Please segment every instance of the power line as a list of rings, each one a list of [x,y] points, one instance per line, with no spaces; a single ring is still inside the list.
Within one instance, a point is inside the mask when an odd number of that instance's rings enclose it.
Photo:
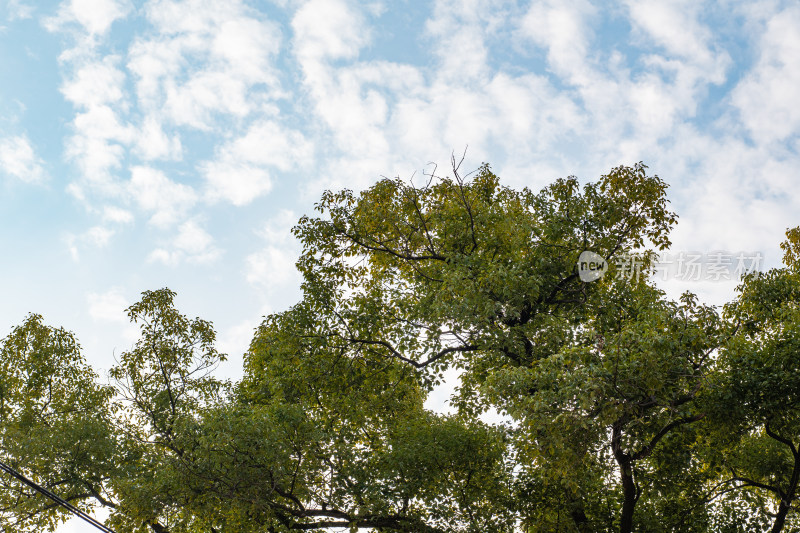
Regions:
[[[13,477],[22,482],[53,501],[65,508],[73,514],[100,530],[106,533],[116,533],[89,515],[53,493],[37,484],[12,468],[1,461],[0,462],[0,470],[5,471]]]

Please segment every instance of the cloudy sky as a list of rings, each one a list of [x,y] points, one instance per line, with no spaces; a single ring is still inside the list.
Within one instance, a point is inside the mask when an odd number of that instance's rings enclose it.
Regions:
[[[212,0],[68,0],[62,1],[0,0],[0,247],[2,254],[0,329],[5,332],[33,311],[76,332],[91,363],[103,373],[136,336],[122,312],[144,290],[171,287],[184,313],[213,320],[231,362],[221,371],[232,378],[240,374],[241,355],[262,315],[285,308],[299,297],[293,264],[299,249],[288,230],[326,188],[365,188],[382,176],[418,177],[431,161],[447,167],[451,153],[467,151],[465,170],[487,161],[508,186],[538,188],[571,174],[589,182],[616,165],[641,161],[671,185],[670,198],[680,217],[672,252],[761,252],[766,267],[780,262],[779,244],[787,227],[800,224],[800,104],[800,7],[791,1],[729,1],[517,2],[497,0],[359,2],[346,0],[276,1]],[[668,279],[670,291],[691,289],[713,304],[732,297],[734,282]]]

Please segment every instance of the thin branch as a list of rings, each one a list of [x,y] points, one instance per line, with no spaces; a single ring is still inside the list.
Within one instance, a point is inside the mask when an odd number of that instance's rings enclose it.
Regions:
[[[423,368],[451,353],[458,352],[464,353],[474,351],[478,349],[478,345],[470,345],[444,348],[428,359],[422,362],[416,361],[404,356],[392,346],[389,342],[382,340],[377,340],[350,338],[347,341],[365,345],[377,345],[382,346],[389,350],[392,356],[417,368]]]

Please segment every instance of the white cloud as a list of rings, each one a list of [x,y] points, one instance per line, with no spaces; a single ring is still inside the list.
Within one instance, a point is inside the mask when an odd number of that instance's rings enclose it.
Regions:
[[[367,155],[379,152],[388,152],[390,148],[386,138],[385,124],[389,117],[390,109],[385,88],[391,88],[391,93],[402,94],[404,88],[409,88],[409,96],[415,94],[419,87],[410,87],[416,82],[422,85],[421,76],[415,68],[382,62],[357,65],[335,69],[327,66],[308,79],[317,114],[333,132],[338,147],[350,153]]]
[[[183,251],[189,255],[194,256],[205,254],[209,249],[213,242],[212,237],[204,230],[198,226],[196,222],[192,221],[188,221],[180,226],[178,234],[173,242],[176,248]]]
[[[95,320],[101,322],[108,322],[127,323],[128,319],[124,311],[130,306],[130,302],[125,297],[121,288],[115,287],[103,293],[89,293],[87,296],[89,315]]]
[[[502,73],[495,76],[487,86],[485,99],[492,103],[490,114],[496,118],[488,124],[495,137],[511,136],[519,149],[544,152],[549,149],[560,135],[583,130],[584,122],[577,105],[565,95],[561,94],[543,77],[530,75],[513,78]]]
[[[195,203],[198,197],[190,186],[172,181],[160,170],[143,166],[136,166],[131,169],[131,179],[128,185],[128,191],[140,208],[152,213],[150,221],[154,225],[164,227],[178,222]]]
[[[95,334],[95,339],[89,338],[89,345],[96,344],[103,337],[103,333],[107,334],[112,331],[113,343],[120,343],[124,346],[131,346],[140,335],[140,329],[138,325],[130,321],[126,313],[127,308],[133,303],[125,295],[123,287],[114,287],[104,292],[91,292],[87,295],[88,315],[101,326],[95,329],[102,333]],[[112,351],[114,345],[109,343],[109,339],[103,339],[106,342],[100,341],[103,345],[102,349]]]
[[[132,223],[134,219],[133,215],[130,211],[114,206],[104,206],[102,213],[102,217],[104,221],[121,224],[125,224]]]
[[[244,80],[254,82],[266,82],[272,80],[270,59],[279,51],[280,33],[276,28],[269,24],[253,18],[237,17],[222,22],[213,34],[213,40],[211,44],[211,60],[221,62],[226,69],[233,69],[238,77]]]
[[[58,58],[66,72],[60,91],[66,100],[74,106],[76,114],[72,122],[73,134],[65,140],[65,154],[68,160],[75,162],[80,171],[79,177],[67,186],[67,190],[91,209],[95,195],[118,197],[123,193],[119,181],[111,172],[121,167],[129,145],[136,133],[125,120],[129,104],[126,96],[124,71],[119,67],[120,57],[114,54],[104,55],[98,52],[113,23],[127,16],[133,8],[129,0],[64,0],[60,5],[56,16],[44,20],[45,27],[52,32],[67,30],[74,40],[74,46],[64,51]]]
[[[218,259],[222,251],[215,247],[213,237],[192,219],[180,225],[177,235],[170,242],[168,246],[155,249],[148,257],[149,262],[160,262],[170,266],[176,266],[185,260],[192,263],[209,263]]]
[[[793,7],[772,16],[763,30],[759,44],[760,52],[758,60],[754,67],[740,82],[732,93],[732,101],[741,114],[742,121],[756,142],[765,143],[784,140],[800,133],[800,108],[797,104],[797,96],[800,79],[800,8]]]
[[[77,68],[72,78],[64,83],[61,88],[62,93],[68,101],[72,102],[75,106],[90,109],[96,106],[116,104],[121,102],[124,95],[123,88],[125,81],[125,75],[117,66],[120,57],[114,56],[107,56],[100,60],[89,61]]]
[[[78,244],[78,237],[72,233],[68,233],[62,238],[63,242],[66,246],[72,260],[76,263],[80,261],[80,252]]]
[[[143,160],[148,161],[160,159],[175,160],[180,160],[182,157],[182,146],[180,138],[177,134],[170,137],[165,133],[162,126],[157,117],[153,115],[149,115],[144,120],[136,139],[136,144],[135,151]]]
[[[179,161],[185,156],[182,135],[187,127],[202,130],[210,142],[215,142],[221,122],[259,114],[248,134],[219,145],[215,159],[198,167],[206,179],[205,196],[212,202],[224,200],[240,207],[272,189],[272,170],[293,170],[313,157],[311,145],[299,132],[283,130],[263,117],[277,115],[276,100],[287,96],[280,90],[275,62],[282,38],[278,26],[240,0],[152,0],[139,11],[152,26],[133,39],[122,64],[119,55],[103,55],[103,44],[113,22],[131,12],[131,2],[72,0],[62,2],[57,16],[46,21],[50,31],[69,30],[76,44],[59,57],[66,72],[60,92],[76,109],[72,136],[66,140],[66,157],[75,163],[82,175],[66,187],[103,221],[90,231],[66,239],[75,260],[80,248],[109,242],[115,224],[131,223],[134,215],[125,208],[97,208],[98,204],[132,205],[148,214],[150,223],[160,228],[179,225],[178,234],[152,254],[150,258],[172,264],[186,260],[200,262],[213,260],[219,253],[201,227],[185,221],[199,198],[192,186],[171,180],[156,163],[160,161]],[[135,95],[127,92],[128,73],[135,84]],[[140,161],[123,172],[129,158]],[[128,181],[118,174],[131,173]]]
[[[469,155],[482,158],[491,147],[507,150],[502,156],[530,162],[539,154],[549,155],[555,143],[585,126],[579,108],[567,94],[560,94],[545,77],[528,74],[514,76],[501,71],[494,73],[488,64],[488,49],[484,41],[495,31],[509,31],[515,20],[506,6],[493,2],[471,2],[454,11],[452,1],[437,2],[433,19],[426,24],[431,47],[441,60],[430,72],[418,67],[384,61],[331,62],[325,54],[297,53],[304,72],[304,83],[312,100],[316,114],[326,128],[326,148],[336,147],[314,189],[344,186],[355,188],[366,186],[381,174],[409,174],[427,160],[447,161],[452,151],[459,151],[469,144]],[[470,36],[477,51],[466,53],[463,42],[454,35]],[[308,35],[296,33],[295,50],[303,50]],[[469,56],[469,64],[462,64],[463,56]]]
[[[243,136],[236,139],[221,147],[219,159],[224,159],[232,161],[242,161],[254,164],[274,167],[283,171],[287,171],[303,166],[308,166],[313,156],[314,147],[311,142],[306,139],[303,134],[295,130],[288,130],[271,120],[259,120],[254,123]]]
[[[299,217],[295,212],[287,209],[281,209],[256,233],[267,242],[272,244],[285,246],[296,245],[295,239],[291,231],[293,227],[297,224]]]
[[[88,111],[78,114],[74,121],[74,126],[80,136],[90,141],[96,140],[109,141],[115,141],[124,144],[129,143],[134,133],[129,127],[121,123],[117,114],[113,108],[105,105],[91,107]]]
[[[595,38],[594,21],[598,15],[597,7],[584,0],[572,3],[562,3],[551,0],[533,2],[527,12],[519,21],[516,35],[546,50],[549,70],[563,83],[575,89],[560,92],[560,97],[571,99],[580,110],[582,131],[578,131],[577,138],[583,137],[586,131],[592,131],[592,137],[587,143],[592,153],[585,154],[590,158],[597,153],[615,154],[619,140],[638,123],[635,102],[630,101],[631,87],[634,83],[626,69],[620,68],[621,58],[612,54],[605,69],[592,46]],[[573,128],[573,123],[566,122],[562,127]],[[648,92],[640,90],[640,96],[645,96]],[[653,133],[648,132],[648,139]]]
[[[88,242],[96,247],[101,248],[106,246],[115,232],[111,229],[101,226],[93,226],[86,232],[85,237]]]
[[[260,323],[258,320],[250,319],[246,319],[221,331],[218,336],[217,345],[220,352],[227,354],[228,358],[227,364],[223,368],[223,373],[226,367],[235,373],[235,379],[240,379],[242,372],[242,365],[243,354],[247,351],[257,329]]]
[[[646,153],[656,152],[672,139],[676,128],[693,120],[711,85],[723,83],[732,58],[717,41],[717,36],[701,21],[704,11],[699,4],[679,1],[670,2],[626,1],[632,31],[629,42],[621,34],[618,49],[596,46],[593,22],[600,14],[595,6],[585,1],[567,4],[547,0],[533,3],[519,25],[518,34],[546,50],[548,65],[552,73],[575,90],[561,91],[560,96],[571,98],[581,108],[582,130],[576,131],[576,138],[587,146],[582,159],[588,168],[602,168],[610,161],[624,159],[628,162],[638,161]],[[632,56],[627,58],[620,50]]]
[[[153,37],[137,39],[131,47],[128,67],[137,77],[136,85],[140,106],[148,112],[164,115],[175,124],[210,131],[217,116],[243,117],[260,109],[264,101],[281,95],[272,61],[278,51],[281,35],[275,24],[257,17],[240,1],[188,1],[158,0],[148,4],[145,13],[157,32]]]
[[[295,262],[297,257],[295,251],[273,246],[268,246],[258,252],[247,256],[246,261],[246,279],[249,283],[269,288],[281,287],[299,279],[295,266]]]
[[[110,142],[106,139],[102,138],[82,136],[74,136],[67,141],[66,154],[69,159],[76,161],[82,172],[82,178],[87,182],[92,184],[90,188],[112,195],[116,194],[116,185],[109,170],[121,167],[121,162],[125,154],[124,148],[119,144]],[[84,199],[87,191],[85,185],[77,182],[69,190],[78,197]]]
[[[148,111],[156,109],[161,106],[164,93],[162,86],[164,82],[179,74],[184,67],[180,40],[156,39],[149,40],[137,39],[129,46],[127,69],[136,76],[136,88],[139,106]]]
[[[25,3],[20,0],[7,0],[6,9],[8,13],[8,20],[12,22],[16,20],[22,20],[31,18],[33,15],[34,7]]]
[[[695,114],[698,100],[704,95],[709,84],[719,85],[725,81],[727,71],[732,62],[728,53],[715,42],[715,37],[710,28],[699,21],[704,9],[701,3],[684,0],[667,2],[650,0],[627,1],[634,31],[642,41],[650,40],[666,51],[666,56],[652,54],[645,56],[643,62],[651,71],[649,78],[634,86],[634,91],[640,85],[645,85],[643,91],[657,98],[645,98],[644,109],[637,107],[638,116],[645,121],[644,127],[667,125],[666,130],[673,124],[676,117]],[[641,104],[642,89],[634,97],[640,100],[636,103]],[[675,79],[671,83],[662,81],[662,76]],[[646,111],[661,107],[652,113]]]
[[[45,176],[45,172],[43,168],[43,162],[35,153],[30,141],[26,135],[20,135],[0,138],[0,173],[29,183],[38,182],[43,180]]]
[[[406,71],[411,78],[394,85],[393,89],[399,91],[415,78],[420,78],[415,69],[411,68],[404,69],[388,63],[360,65],[336,70],[328,67],[318,72],[315,77],[308,79],[315,101],[315,109],[318,115],[331,130],[338,148],[348,153],[359,154],[366,157],[378,153],[383,154],[389,151],[385,127],[389,114],[389,105],[385,94],[381,89],[401,77],[392,70]],[[380,78],[380,74],[385,74],[386,78]]]
[[[302,167],[309,168],[313,154],[313,145],[298,131],[284,129],[272,120],[261,120],[254,123],[245,134],[218,147],[215,159],[201,164],[199,168],[206,181],[206,196],[211,202],[226,201],[238,206],[242,206],[269,192],[272,186],[271,168],[286,171]]]
[[[54,31],[71,22],[76,22],[83,26],[86,32],[92,35],[103,35],[109,30],[114,21],[127,16],[131,8],[130,3],[126,0],[65,0],[59,7],[57,16],[46,20],[45,25],[50,31]]]
[[[538,45],[547,49],[548,63],[557,75],[575,85],[583,85],[589,82],[592,76],[591,69],[587,62],[587,57],[590,47],[590,41],[594,36],[590,20],[596,15],[596,9],[586,0],[567,3],[551,1],[533,1],[528,11],[521,20],[519,26],[523,35]]]
[[[67,158],[77,164],[82,174],[68,188],[72,194],[88,203],[94,194],[117,196],[121,191],[112,171],[121,167],[128,146],[136,136],[136,132],[125,119],[129,104],[125,89],[126,77],[124,71],[119,67],[120,57],[116,55],[97,56],[97,40],[91,32],[105,33],[99,20],[88,23],[90,36],[76,36],[76,46],[60,55],[60,63],[68,70],[59,92],[77,109],[72,124],[73,134],[65,141]],[[118,16],[124,16],[121,4],[75,0],[70,3],[62,3],[58,20],[64,21],[70,10],[97,9],[97,17],[111,17],[116,7],[120,9]],[[60,24],[51,24],[50,30],[60,29]]]
[[[446,80],[450,83],[466,86],[477,80],[485,81],[490,74],[488,41],[507,31],[509,22],[514,19],[512,14],[517,8],[510,2],[502,0],[437,0],[433,6],[433,12],[425,25],[426,36],[431,38],[430,45],[433,52],[439,61],[436,67],[436,75],[441,80]]]
[[[91,248],[105,248],[117,232],[113,229],[103,225],[94,225],[84,232],[80,234],[68,233],[64,236],[63,241],[67,248],[73,261],[77,262],[80,261],[80,254],[82,249]]]
[[[201,71],[192,75],[186,83],[182,84],[166,83],[166,93],[165,110],[175,124],[189,126],[202,130],[209,130],[212,126],[212,120],[215,114],[226,114],[241,118],[247,115],[252,109],[248,98],[246,83],[223,72],[209,71]]]
[[[667,1],[645,0],[628,0],[626,3],[630,11],[631,19],[638,29],[647,35],[672,55],[685,58],[689,58],[698,63],[713,63],[712,53],[709,49],[709,42],[711,38],[711,30],[698,22],[697,17],[703,6],[699,3],[688,0]]]
[[[223,200],[237,206],[243,206],[248,204],[258,197],[270,191],[272,187],[272,180],[269,172],[261,167],[229,160],[207,162],[200,167],[206,181],[206,196],[211,203]]]
[[[670,92],[671,87],[664,84],[659,76],[653,74],[643,75],[643,76],[628,88],[629,104],[635,114],[637,126],[648,128],[652,131],[656,129],[663,134],[668,134],[674,131],[672,127],[676,121],[680,103],[673,98],[673,93]]]
[[[291,232],[291,228],[297,223],[298,218],[296,214],[289,210],[281,210],[271,219],[264,226],[258,233],[265,243],[264,247],[258,251],[248,255],[245,261],[245,276],[247,281],[270,292],[280,288],[293,287],[299,286],[300,277],[295,265],[296,260],[299,254],[299,246]]]
[[[173,266],[177,265],[180,261],[181,255],[175,252],[171,252],[164,248],[157,248],[151,252],[148,256],[148,262],[159,262],[168,265]]]
[[[87,88],[91,85],[91,78],[85,78],[74,86],[67,83],[69,93],[74,95],[77,104],[86,109],[78,113],[73,120],[74,134],[66,141],[66,154],[69,159],[75,161],[82,172],[75,188],[85,192],[84,187],[99,191],[103,194],[119,194],[110,171],[120,168],[128,146],[135,137],[135,131],[121,119],[118,106],[109,105],[117,102],[118,94],[111,84],[95,91]],[[102,72],[105,67],[99,67]],[[110,98],[113,102],[106,102]]]
[[[291,23],[294,33],[294,49],[304,66],[310,67],[314,62],[322,60],[352,58],[370,41],[370,31],[365,22],[363,15],[343,0],[311,0],[303,5],[296,13]]]

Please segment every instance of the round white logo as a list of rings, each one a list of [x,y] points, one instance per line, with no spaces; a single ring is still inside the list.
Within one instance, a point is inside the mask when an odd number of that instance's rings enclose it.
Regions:
[[[608,269],[608,263],[603,257],[596,253],[591,251],[585,251],[580,254],[578,261],[578,271],[580,279],[584,282],[589,282],[596,281],[604,275]]]

